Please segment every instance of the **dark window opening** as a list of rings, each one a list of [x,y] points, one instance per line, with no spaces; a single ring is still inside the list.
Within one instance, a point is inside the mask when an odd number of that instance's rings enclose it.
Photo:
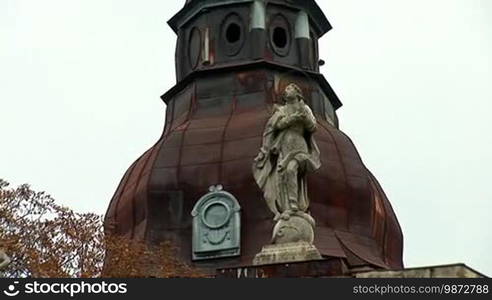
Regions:
[[[287,45],[288,41],[287,32],[284,28],[278,27],[276,27],[273,32],[273,41],[276,47],[281,48],[285,48]]]
[[[226,31],[226,38],[229,43],[235,43],[241,40],[241,29],[239,25],[234,23],[233,23],[229,25]]]

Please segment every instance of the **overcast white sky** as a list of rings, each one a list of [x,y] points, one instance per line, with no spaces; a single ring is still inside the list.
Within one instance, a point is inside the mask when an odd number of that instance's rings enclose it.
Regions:
[[[322,0],[318,2],[335,28],[321,41],[320,55],[327,63],[322,70],[345,105],[339,111],[341,127],[354,141],[367,166],[375,173],[393,204],[405,234],[405,262],[408,267],[462,262],[492,276],[492,175],[492,122],[490,116],[492,108],[492,0]],[[104,213],[118,182],[129,165],[158,139],[163,129],[165,107],[158,97],[175,84],[174,53],[175,35],[165,22],[184,5],[185,0],[0,0],[0,176],[13,184],[30,183],[35,189],[48,191],[60,202],[78,210]]]

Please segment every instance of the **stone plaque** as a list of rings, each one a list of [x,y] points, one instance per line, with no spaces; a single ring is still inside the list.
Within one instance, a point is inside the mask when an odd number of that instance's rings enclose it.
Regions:
[[[222,186],[218,185],[210,188],[208,193],[199,199],[191,213],[193,218],[193,234],[192,241],[193,247],[192,254],[193,260],[202,260],[227,257],[240,256],[240,207],[236,198],[231,194],[223,190]]]

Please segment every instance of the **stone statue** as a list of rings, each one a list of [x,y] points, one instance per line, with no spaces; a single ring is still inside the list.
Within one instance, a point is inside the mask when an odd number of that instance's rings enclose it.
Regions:
[[[321,168],[319,150],[312,135],[316,129],[316,120],[310,108],[306,104],[300,88],[292,82],[286,88],[283,94],[283,104],[275,106],[273,114],[267,123],[263,136],[263,144],[258,155],[255,159],[253,166],[253,175],[258,185],[262,190],[267,205],[274,215],[275,226],[272,240],[272,244],[305,243],[316,250],[313,245],[315,221],[308,212],[309,202],[307,191],[307,174]],[[316,249],[317,256],[321,257]]]

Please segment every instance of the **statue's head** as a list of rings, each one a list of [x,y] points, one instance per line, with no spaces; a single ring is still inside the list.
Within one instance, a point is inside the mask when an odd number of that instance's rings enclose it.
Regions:
[[[301,89],[298,85],[294,83],[290,83],[285,89],[283,94],[283,98],[286,104],[287,103],[291,103],[295,101],[303,100],[302,90]]]

